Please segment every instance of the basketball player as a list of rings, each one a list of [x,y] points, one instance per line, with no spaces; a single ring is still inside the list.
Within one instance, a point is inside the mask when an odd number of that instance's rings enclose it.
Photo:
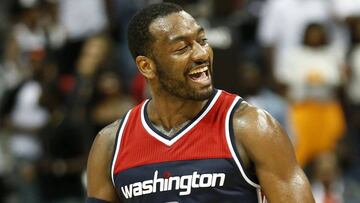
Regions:
[[[308,180],[295,160],[293,150],[287,136],[276,121],[266,112],[250,105],[237,96],[214,88],[212,84],[212,72],[213,52],[206,40],[205,31],[190,15],[177,5],[168,3],[152,4],[136,14],[131,21],[128,30],[129,47],[139,70],[147,80],[150,87],[152,98],[135,107],[122,118],[102,130],[94,141],[89,157],[87,178],[88,182],[88,203],[120,202],[125,203],[139,202],[152,203],[233,203],[237,202],[246,203],[265,202],[264,197],[271,203],[314,203]]]

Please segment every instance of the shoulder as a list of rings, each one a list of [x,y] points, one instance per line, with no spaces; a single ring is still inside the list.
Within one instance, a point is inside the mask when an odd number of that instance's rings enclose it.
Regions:
[[[121,119],[119,119],[103,128],[97,135],[93,143],[93,145],[106,148],[108,149],[112,149],[115,142],[116,136],[120,123],[121,123]]]
[[[233,119],[235,138],[243,147],[246,154],[255,166],[255,171],[260,184],[261,188],[269,202],[314,202],[311,193],[309,182],[301,169],[297,163],[292,145],[287,135],[275,119],[265,111],[259,108],[253,106],[243,101],[236,111]]]
[[[116,192],[112,184],[111,178],[110,169],[117,131],[121,122],[118,120],[104,128],[99,132],[94,141],[90,151],[87,166],[87,193],[88,197],[94,197],[94,198],[106,200],[110,202],[117,202]]]
[[[254,106],[250,104],[245,101],[242,101],[238,108],[235,111],[233,119],[233,123],[235,128],[242,133],[247,134],[257,134],[266,136],[270,133],[275,133],[273,132],[279,130],[280,126],[278,122],[266,111],[260,108]]]
[[[118,120],[114,122],[103,128],[97,135],[92,145],[89,156],[89,159],[101,161],[99,162],[108,162],[107,164],[110,162],[111,158],[114,148],[116,136],[121,120]]]
[[[251,160],[256,162],[256,160],[262,157],[267,152],[284,149],[285,150],[291,150],[292,146],[290,141],[288,137],[285,132],[280,125],[269,113],[262,109],[256,107],[243,101],[235,111],[233,119],[233,126],[234,134],[236,139],[244,148],[247,154]]]

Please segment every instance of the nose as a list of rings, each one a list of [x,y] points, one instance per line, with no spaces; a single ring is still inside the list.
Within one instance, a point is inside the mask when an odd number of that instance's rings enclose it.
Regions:
[[[193,46],[192,57],[193,61],[197,62],[201,61],[205,61],[209,59],[209,53],[207,49],[205,48],[207,47],[205,47],[200,44],[196,42],[195,42]]]

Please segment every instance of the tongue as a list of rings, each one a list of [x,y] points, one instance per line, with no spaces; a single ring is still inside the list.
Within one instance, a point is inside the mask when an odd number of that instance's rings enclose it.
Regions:
[[[200,72],[202,73],[198,73],[190,75],[190,77],[191,79],[196,81],[205,79],[206,77],[206,73],[204,72]]]

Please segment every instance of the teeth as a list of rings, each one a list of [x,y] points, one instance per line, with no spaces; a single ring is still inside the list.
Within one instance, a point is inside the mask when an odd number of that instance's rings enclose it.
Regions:
[[[208,70],[208,66],[205,66],[205,67],[195,70],[192,71],[188,74],[195,74],[203,72]]]

